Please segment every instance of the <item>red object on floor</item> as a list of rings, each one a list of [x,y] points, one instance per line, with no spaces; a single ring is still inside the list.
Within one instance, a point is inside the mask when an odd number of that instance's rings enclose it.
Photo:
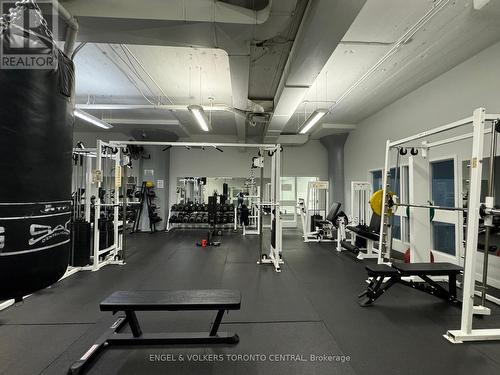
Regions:
[[[201,245],[204,249],[207,245],[207,240],[205,239],[204,239],[201,241]]]
[[[404,254],[404,263],[410,263],[411,259],[410,261],[410,249],[408,248]]]
[[[430,262],[433,263],[435,262],[434,255],[432,251],[428,252],[430,253]]]

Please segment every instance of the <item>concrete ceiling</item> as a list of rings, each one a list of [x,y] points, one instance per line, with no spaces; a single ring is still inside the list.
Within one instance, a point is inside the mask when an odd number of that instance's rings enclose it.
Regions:
[[[272,110],[272,100],[308,0],[239,1],[193,0],[145,0],[140,2],[119,0],[67,0],[62,2],[72,14],[77,17],[80,25],[78,41],[90,44],[79,52],[80,55],[89,47],[85,82],[79,88],[79,103],[134,99],[126,97],[138,90],[138,84],[129,78],[117,78],[117,90],[111,90],[114,95],[107,93],[110,86],[92,89],[92,82],[98,85],[101,80],[98,72],[103,62],[102,55],[94,61],[90,43],[95,43],[102,54],[102,45],[109,43],[107,57],[113,56],[116,61],[112,63],[123,73],[118,54],[122,44],[132,50],[158,84],[166,94],[161,98],[162,102],[189,104],[195,100],[198,104],[201,90],[203,104],[208,105],[208,97],[212,96],[218,102],[246,112]],[[190,49],[164,49],[159,46],[199,48],[211,58],[218,57],[229,61],[229,76],[222,77],[228,64],[208,62],[204,57],[198,64],[189,61]],[[238,141],[245,141],[248,132],[254,133],[243,115],[233,114],[231,122],[226,125],[223,131],[236,129],[235,136]],[[194,72],[202,66],[202,89],[193,90],[193,80],[199,88],[199,73]],[[140,103],[152,100],[136,93],[135,100]],[[108,62],[106,78],[118,75],[116,71],[112,72]],[[131,81],[128,89],[120,88],[127,80]],[[184,68],[188,66],[192,66],[189,78]],[[169,66],[178,67],[177,71],[169,71]],[[225,122],[228,116],[218,115]],[[176,95],[175,102],[169,95]],[[154,45],[156,49],[144,47]]]
[[[321,73],[304,98],[308,103],[301,104],[286,127],[284,132],[296,132],[297,123],[302,123],[305,116],[318,107],[332,108],[332,113],[323,120],[324,124],[348,123],[355,124],[376,112],[491,45],[500,40],[500,1],[492,1],[481,10],[474,10],[472,0],[452,0],[420,29],[409,42],[403,45],[376,70],[338,103],[345,93],[391,49],[396,41],[414,24],[430,10],[435,2],[427,0],[368,0],[366,4],[324,67]]]
[[[166,103],[175,104],[210,104],[209,98],[213,98],[214,103],[221,103],[232,106],[232,91],[228,56],[225,51],[218,49],[132,45],[88,44],[76,55],[75,60],[77,78],[76,91],[79,102],[93,101],[102,102],[111,101],[115,102],[136,100],[144,94],[152,101],[159,100]]]
[[[213,103],[250,111],[276,111],[281,117],[272,117],[268,141],[283,133],[295,133],[309,113],[319,107],[331,108],[332,112],[315,129],[312,138],[348,131],[357,123],[489,46],[500,40],[500,1],[493,0],[481,10],[473,10],[472,0],[351,0],[310,0],[306,11],[308,0],[228,0],[224,2],[230,8],[224,8],[219,0],[185,0],[181,1],[145,0],[140,2],[141,13],[137,3],[120,0],[121,8],[117,10],[116,0],[68,0],[62,2],[78,19],[81,26],[79,41],[89,42],[76,56],[78,103],[126,103],[141,104],[160,103],[169,105],[210,104],[209,97],[214,97]],[[159,109],[88,111],[99,117],[128,120],[123,124],[116,123],[113,130],[131,134],[135,130],[167,129],[180,137],[199,137],[203,134],[188,112]],[[258,137],[264,127],[263,122],[253,126],[239,116],[227,111],[212,112],[213,134],[242,140],[249,136]],[[394,46],[396,41],[434,6],[442,2],[446,4],[406,43],[402,45],[373,72],[360,81]],[[76,129],[91,130],[91,126],[79,123]],[[150,7],[152,3],[164,8],[161,12]],[[158,120],[172,121],[166,125]],[[139,66],[144,65],[147,75]],[[133,119],[142,120],[135,125]]]

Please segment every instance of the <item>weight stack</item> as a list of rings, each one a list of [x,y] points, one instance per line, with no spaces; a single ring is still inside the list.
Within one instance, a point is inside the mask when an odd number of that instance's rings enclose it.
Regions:
[[[81,267],[90,264],[91,248],[91,227],[90,223],[83,221],[76,221],[71,224],[71,247],[72,251],[71,254],[70,265],[76,267]]]
[[[74,115],[74,69],[72,61],[56,48],[51,46],[38,53],[51,53],[57,62],[56,68],[38,69],[0,69],[0,149],[2,153],[0,160],[0,175],[2,179],[0,186],[0,300],[21,297],[51,285],[63,276],[69,263],[70,243],[72,154]],[[14,29],[6,28],[1,35],[4,54],[20,55],[34,53],[26,47],[10,49],[10,41]],[[15,36],[19,39],[16,45],[30,46],[38,38],[21,33]],[[39,32],[49,38],[44,31]]]

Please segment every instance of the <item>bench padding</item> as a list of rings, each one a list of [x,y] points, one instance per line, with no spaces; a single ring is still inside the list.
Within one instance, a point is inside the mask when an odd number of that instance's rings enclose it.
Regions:
[[[398,270],[388,265],[384,264],[371,264],[373,265],[368,265],[365,267],[367,271],[370,276],[374,275],[378,275],[380,274],[389,276],[391,275],[395,275],[399,274]]]
[[[353,226],[347,226],[347,229],[352,232],[361,237],[364,238],[374,241],[378,241],[379,239],[379,234],[377,233],[364,230],[361,230],[360,228]]]
[[[412,275],[423,274],[431,276],[441,275],[456,274],[460,273],[463,268],[454,264],[444,262],[442,263],[394,263],[393,267],[400,271],[402,275],[406,275],[410,276]]]
[[[236,290],[216,290],[183,290],[161,291],[116,291],[100,303],[100,311],[124,311],[128,310],[139,311],[178,311],[201,310],[236,310],[240,309],[241,303],[241,293]]]

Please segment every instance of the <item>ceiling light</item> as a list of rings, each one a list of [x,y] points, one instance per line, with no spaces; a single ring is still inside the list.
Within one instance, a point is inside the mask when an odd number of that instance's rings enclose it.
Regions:
[[[311,114],[308,118],[302,125],[299,131],[300,134],[305,134],[324,117],[329,111],[328,109],[318,109],[311,113]]]
[[[90,114],[79,109],[75,109],[74,111],[74,115],[80,119],[81,119],[91,124],[104,129],[109,129],[113,128],[113,126],[101,120],[94,116],[90,115]]]
[[[197,105],[191,105],[187,107],[188,109],[195,118],[202,129],[203,131],[207,132],[211,129],[209,129],[209,125],[204,111],[202,106]]]

